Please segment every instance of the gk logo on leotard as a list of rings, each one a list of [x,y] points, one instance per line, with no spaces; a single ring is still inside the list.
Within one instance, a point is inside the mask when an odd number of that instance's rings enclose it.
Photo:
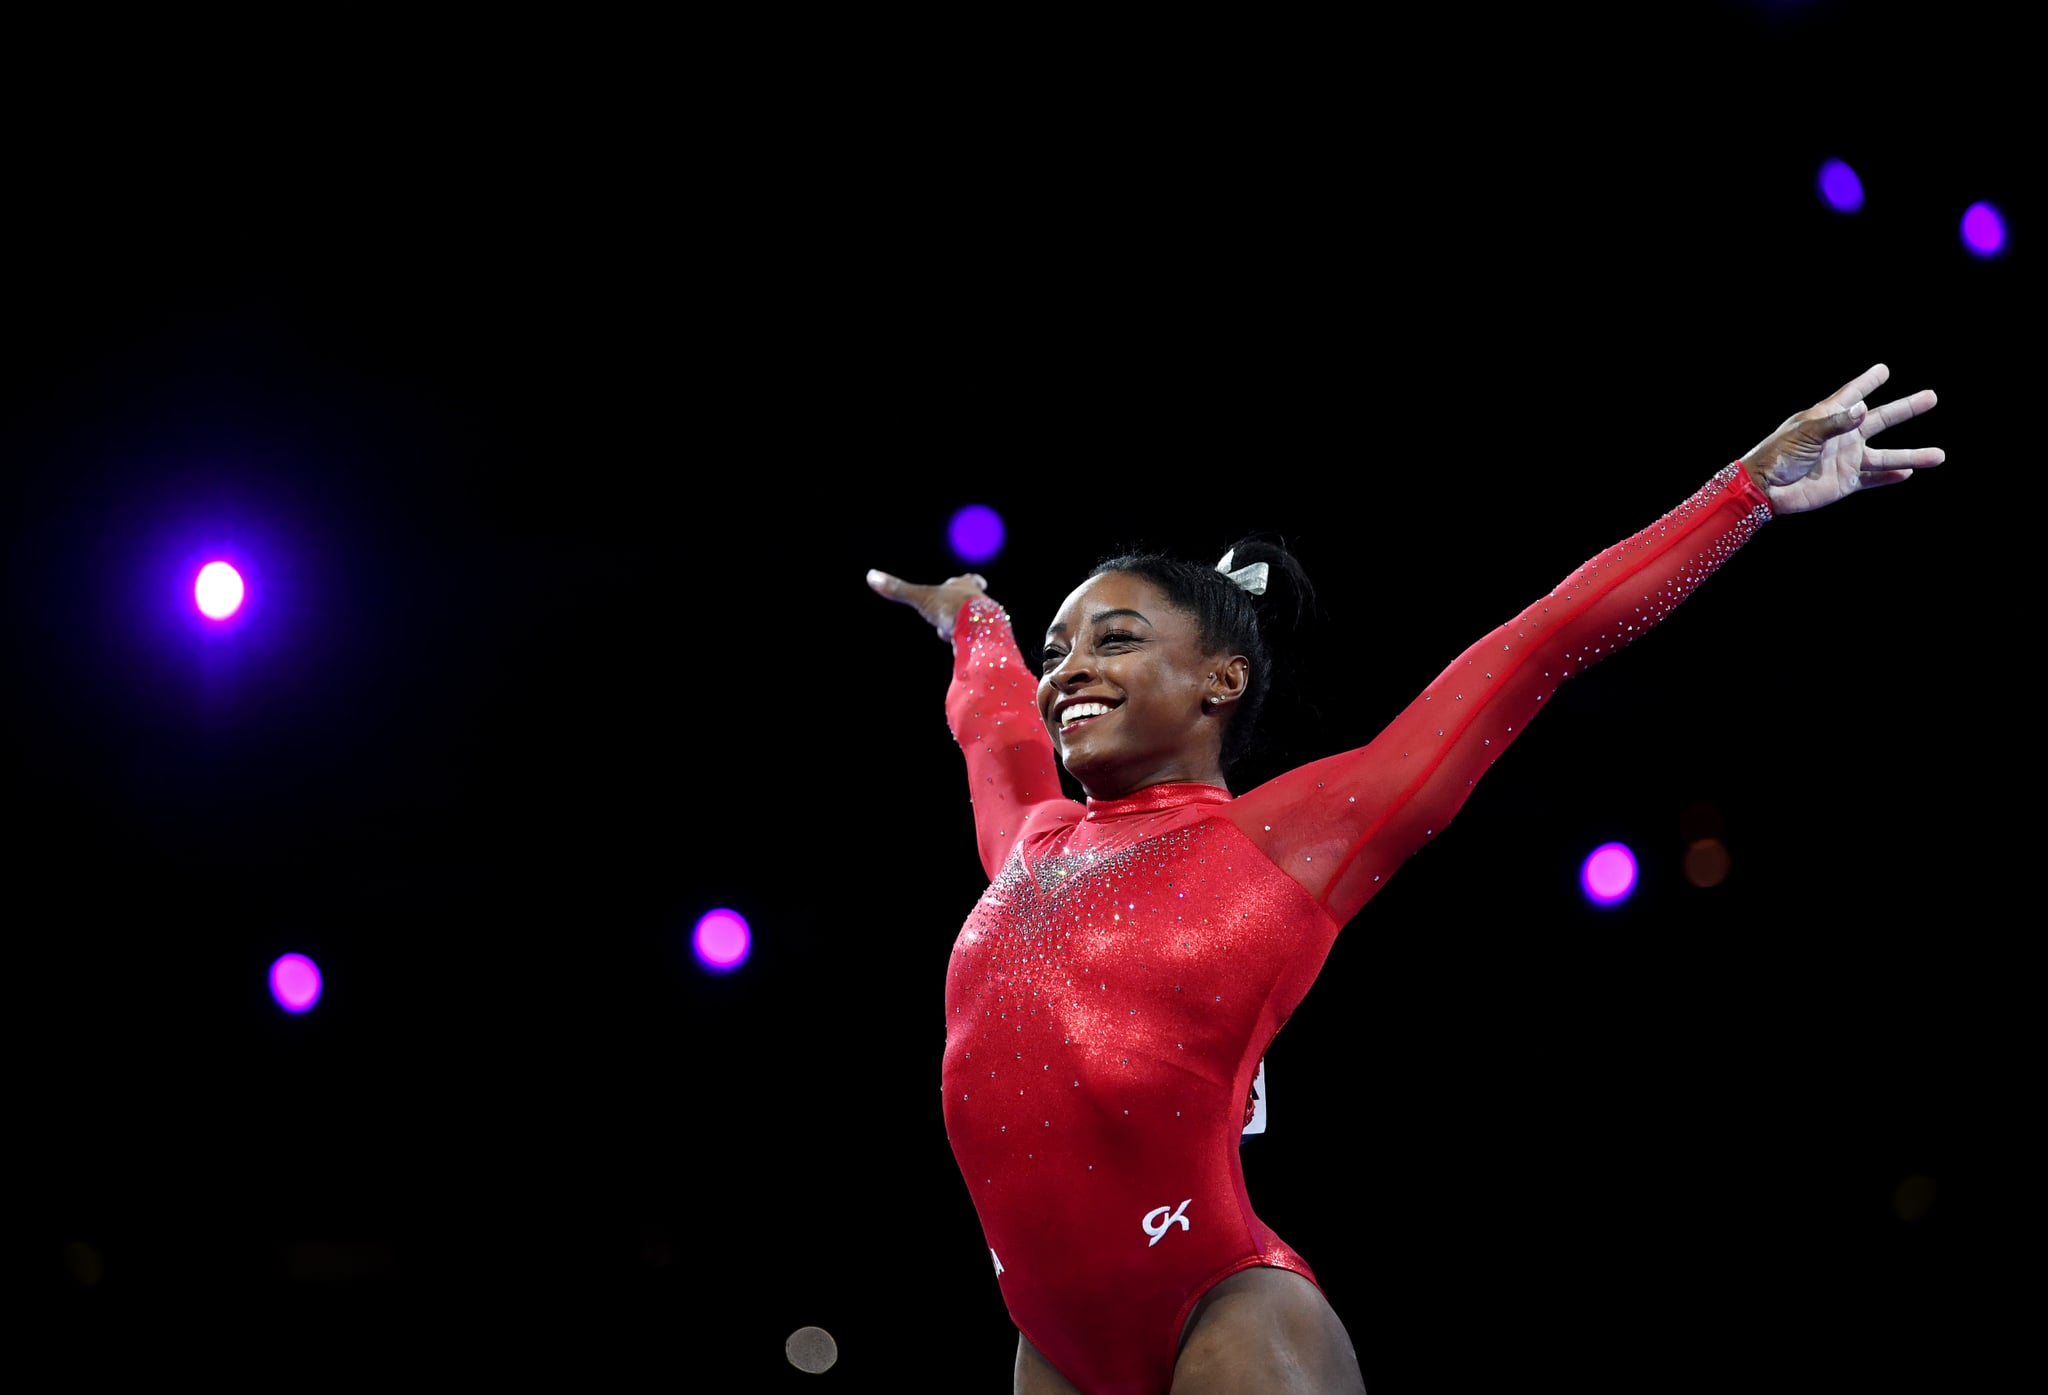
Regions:
[[[1184,1230],[1191,1230],[1191,1223],[1183,1213],[1193,1198],[1189,1198],[1174,1208],[1162,1206],[1148,1212],[1141,1223],[1142,1227],[1149,1236],[1148,1247],[1155,1246],[1173,1225],[1177,1224]]]

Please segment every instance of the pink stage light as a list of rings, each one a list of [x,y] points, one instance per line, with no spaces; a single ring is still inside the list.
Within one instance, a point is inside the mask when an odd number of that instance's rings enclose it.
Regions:
[[[274,961],[270,968],[269,979],[272,996],[284,1011],[296,1014],[310,1011],[320,999],[323,987],[321,972],[311,959],[299,953],[286,953]]]
[[[747,920],[736,911],[726,908],[718,908],[705,912],[697,921],[693,935],[693,950],[700,964],[713,972],[724,973],[738,968],[748,956],[750,949],[750,932]]]
[[[1624,843],[1610,842],[1595,848],[1582,863],[1580,877],[1583,892],[1590,902],[1601,907],[1614,905],[1626,899],[1635,889],[1637,878],[1637,862],[1632,852]]]

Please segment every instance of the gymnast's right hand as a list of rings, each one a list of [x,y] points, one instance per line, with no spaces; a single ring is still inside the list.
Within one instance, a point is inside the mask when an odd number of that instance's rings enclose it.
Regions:
[[[962,606],[986,593],[986,581],[981,575],[969,573],[952,577],[939,584],[911,583],[877,569],[867,572],[867,582],[871,589],[887,599],[915,607],[920,615],[933,626],[948,644],[952,643],[956,618]]]

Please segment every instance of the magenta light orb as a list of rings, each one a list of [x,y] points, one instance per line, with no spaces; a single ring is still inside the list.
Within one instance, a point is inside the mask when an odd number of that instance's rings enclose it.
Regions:
[[[212,619],[223,620],[234,614],[241,606],[244,596],[244,581],[234,567],[223,561],[212,561],[200,569],[194,587],[195,598],[201,612]]]
[[[740,966],[748,956],[750,947],[750,932],[747,920],[737,912],[728,908],[715,908],[704,913],[697,921],[693,934],[693,950],[700,964],[714,972],[728,972]]]
[[[1838,212],[1853,213],[1863,207],[1864,191],[1859,177],[1849,165],[1838,159],[1829,159],[1822,163],[1817,176],[1817,187],[1823,201]]]
[[[1960,234],[1966,246],[1975,254],[1986,257],[1995,255],[2003,249],[2006,241],[2006,229],[2003,217],[1997,208],[1989,203],[1980,201],[1972,204],[1966,210],[1960,223]]]
[[[957,557],[965,563],[978,564],[991,560],[999,554],[1004,544],[1005,528],[1001,516],[993,509],[983,504],[970,504],[959,509],[952,517],[948,531],[949,544]]]
[[[1626,899],[1635,888],[1637,877],[1637,862],[1631,850],[1621,842],[1609,842],[1601,845],[1588,854],[1581,866],[1580,875],[1582,890],[1589,901],[1600,906],[1610,906]]]
[[[307,1012],[316,1005],[322,995],[322,976],[316,964],[307,956],[297,953],[286,953],[275,960],[269,970],[269,980],[272,996],[282,1009],[295,1014]]]

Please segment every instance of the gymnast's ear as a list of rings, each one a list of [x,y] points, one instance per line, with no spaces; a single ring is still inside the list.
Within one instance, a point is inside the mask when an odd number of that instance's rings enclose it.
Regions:
[[[1208,673],[1204,688],[1204,706],[1220,708],[1235,701],[1243,695],[1249,675],[1249,661],[1244,655],[1234,655],[1217,665]]]

